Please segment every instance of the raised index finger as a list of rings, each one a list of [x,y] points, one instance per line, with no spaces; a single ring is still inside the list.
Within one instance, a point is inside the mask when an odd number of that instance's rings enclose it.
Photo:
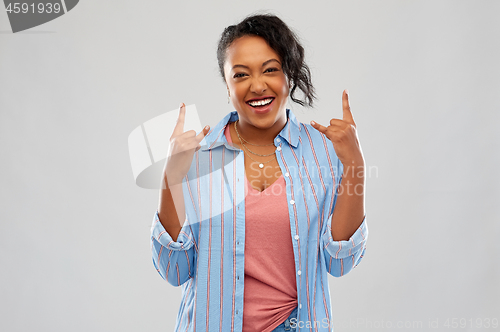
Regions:
[[[177,136],[181,135],[184,131],[185,113],[186,113],[185,108],[185,104],[181,102],[178,117],[172,135],[173,136]]]
[[[348,90],[346,89],[343,94],[342,100],[343,110],[343,120],[349,122],[349,123],[354,125],[354,121],[352,113],[350,109],[349,98],[348,94]]]

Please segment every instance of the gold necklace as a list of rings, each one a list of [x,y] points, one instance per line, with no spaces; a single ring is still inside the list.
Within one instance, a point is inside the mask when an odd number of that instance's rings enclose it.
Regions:
[[[264,164],[266,164],[274,160],[274,158],[265,162],[260,162],[251,157],[251,155],[247,154],[248,157],[255,162],[259,163],[259,168],[264,168]],[[241,139],[242,139],[236,129],[238,139],[239,137],[240,143],[244,148],[248,150],[248,148],[243,144]],[[236,121],[235,123],[235,130],[236,128]],[[274,153],[273,154],[274,156]]]
[[[239,138],[247,143],[251,145],[258,146],[270,146],[275,144],[273,143],[263,145],[259,145],[251,143],[246,140],[240,136],[238,131],[237,128],[237,122],[240,120],[236,120],[234,126],[235,126],[235,130]]]
[[[249,149],[242,141],[242,140],[247,142],[249,141],[247,141],[239,135],[239,133],[237,129],[237,124],[236,126],[237,120],[234,124],[235,130],[242,146],[246,148],[250,153],[263,157],[267,157],[275,154],[274,153],[273,151],[272,153],[263,155],[264,154],[259,154]],[[270,144],[266,145],[255,145],[257,146],[264,146],[275,145],[273,144]],[[253,145],[254,145],[256,144],[251,144]],[[250,144],[252,143],[248,143]]]

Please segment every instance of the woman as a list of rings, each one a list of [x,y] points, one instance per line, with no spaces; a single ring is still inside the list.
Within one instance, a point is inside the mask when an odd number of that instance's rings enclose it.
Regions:
[[[236,110],[225,117],[210,131],[208,125],[198,135],[193,131],[183,132],[185,105],[181,104],[178,121],[171,137],[158,210],[153,221],[151,242],[154,264],[161,276],[174,286],[182,285],[182,301],[175,326],[175,331],[282,331],[286,330],[331,331],[333,327],[327,274],[339,277],[349,272],[363,257],[368,232],[364,216],[364,161],[348,101],[347,90],[343,94],[343,119],[332,119],[328,126],[299,123],[286,105],[287,97],[302,105],[312,106],[315,97],[309,70],[304,61],[304,50],[286,24],[273,15],[253,15],[234,26],[227,27],[221,37],[217,51],[220,70],[228,91],[228,96]],[[298,88],[304,95],[302,99],[294,97]],[[199,145],[204,138],[207,145]]]

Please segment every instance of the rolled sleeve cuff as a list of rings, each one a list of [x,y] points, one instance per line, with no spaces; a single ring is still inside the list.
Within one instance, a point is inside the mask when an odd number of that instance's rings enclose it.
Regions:
[[[347,240],[338,241],[334,241],[332,237],[330,224],[327,227],[327,231],[322,237],[324,245],[324,249],[335,259],[340,259],[348,257],[363,249],[368,236],[368,228],[366,222],[366,215],[362,223],[351,237]]]
[[[187,215],[181,230],[177,238],[177,241],[174,241],[171,236],[164,228],[160,221],[158,211],[156,211],[151,229],[151,237],[162,245],[168,249],[176,251],[186,250],[190,249],[193,245],[193,241],[191,233],[192,232],[186,233],[186,228],[188,224],[187,219]]]

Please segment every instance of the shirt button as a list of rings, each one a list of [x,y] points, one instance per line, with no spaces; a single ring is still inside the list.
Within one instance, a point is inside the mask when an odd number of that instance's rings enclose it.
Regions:
[[[241,242],[237,241],[237,245],[241,244],[239,243]]]
[[[293,204],[296,202],[294,200],[290,200],[290,204],[294,205]]]
[[[241,279],[239,278],[241,277],[237,276],[237,280]]]
[[[299,303],[299,309],[303,308],[302,307],[301,303],[300,305]]]
[[[301,270],[298,270],[297,273],[299,275],[301,275]]]
[[[277,151],[281,151],[281,147],[279,145],[277,148]]]
[[[240,311],[236,310],[236,314],[240,313],[238,312]]]
[[[287,171],[285,174],[286,177],[289,177],[289,173]]]
[[[296,241],[297,240],[299,239],[299,235],[295,235],[294,237]]]
[[[277,138],[276,140],[277,142],[281,142],[280,138]]]

